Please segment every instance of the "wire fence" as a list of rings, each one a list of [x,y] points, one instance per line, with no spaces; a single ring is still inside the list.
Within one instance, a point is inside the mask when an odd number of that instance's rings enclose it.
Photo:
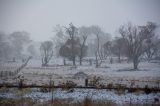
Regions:
[[[7,71],[9,70],[4,71],[0,71],[0,77],[2,78],[6,77],[4,78],[14,76],[18,74],[28,63],[31,58],[30,56],[25,62],[25,63],[20,66],[20,67],[13,71]]]

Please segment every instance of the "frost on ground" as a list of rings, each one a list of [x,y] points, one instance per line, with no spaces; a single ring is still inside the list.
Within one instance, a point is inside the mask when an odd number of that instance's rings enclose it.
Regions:
[[[63,67],[62,62],[60,59],[56,60],[52,60],[49,67],[41,67],[41,63],[40,60],[37,60],[31,59],[27,66],[19,72],[16,76],[4,79],[0,78],[0,84],[4,83],[17,84],[18,82],[18,78],[23,78],[24,82],[23,83],[27,85],[33,84],[41,85],[45,85],[49,84],[50,80],[54,81],[55,85],[57,85],[62,82],[71,81],[75,82],[76,84],[80,86],[84,86],[86,78],[90,80],[91,79],[95,76],[100,77],[100,83],[102,83],[106,85],[110,83],[117,84],[125,84],[130,87],[132,81],[136,81],[134,86],[138,86],[143,87],[147,85],[150,87],[159,87],[160,85],[158,81],[160,81],[160,63],[154,62],[149,62],[151,63],[145,62],[141,62],[138,70],[132,70],[132,63],[125,63],[127,62],[119,63],[115,63],[111,64],[107,62],[102,64],[102,66],[98,68],[95,68],[95,64],[94,63],[91,67],[88,63],[83,63],[82,67],[78,65],[74,67],[70,65],[64,66]],[[131,101],[134,103],[142,103],[147,102],[151,103],[155,100],[153,99],[156,98],[160,99],[160,93],[152,93],[147,95],[143,93],[141,93],[137,95],[133,93],[125,93],[121,95],[119,95],[114,91],[99,90],[87,89],[75,89],[74,92],[62,91],[58,89],[54,91],[54,97],[57,98],[73,98],[76,100],[81,100],[85,98],[85,97],[89,97],[96,100],[98,99],[107,100],[111,100],[116,103],[119,104],[127,103]],[[29,93],[25,94],[26,97],[37,98],[42,101],[48,100],[51,99],[51,93],[47,93],[37,92],[36,91]],[[0,93],[0,97],[11,97],[12,94]],[[15,68],[9,68],[13,70]]]
[[[122,104],[131,102],[134,103],[146,103],[146,102],[150,103],[154,102],[154,98],[156,98],[160,99],[160,93],[156,94],[153,93],[148,95],[144,94],[134,95],[136,94],[127,93],[123,95],[122,93],[122,95],[118,95],[114,92],[112,91],[100,90],[88,89],[90,90],[86,89],[85,90],[79,89],[75,89],[75,91],[71,93],[69,93],[66,91],[61,91],[59,90],[54,92],[54,94],[53,94],[55,98],[62,98],[66,99],[68,98],[72,98],[77,101],[78,100],[82,100],[86,97],[88,97],[94,100],[110,100],[118,104]],[[44,98],[51,99],[51,94],[47,93],[46,94],[45,96],[44,93],[36,93],[32,94],[32,92],[30,96],[30,94],[28,95],[26,95],[34,98],[34,96],[42,98],[42,100],[46,99]]]
[[[4,63],[0,62],[0,72],[3,71],[14,71],[24,63],[21,62],[6,62]]]
[[[40,60],[37,60],[31,59],[27,66],[18,73],[18,75],[12,78],[8,78],[3,80],[0,80],[0,83],[17,83],[17,76],[19,76],[23,77],[25,85],[26,84],[32,84],[45,85],[49,83],[50,79],[51,79],[56,83],[54,84],[58,84],[61,82],[65,82],[69,80],[73,81],[79,85],[84,85],[85,79],[86,78],[90,79],[96,76],[101,78],[101,82],[105,84],[112,83],[120,83],[130,85],[131,81],[133,80],[135,81],[135,85],[142,86],[148,85],[152,87],[156,87],[160,85],[157,83],[160,79],[160,63],[155,63],[141,62],[139,66],[139,70],[131,70],[132,68],[132,63],[125,63],[127,62],[119,63],[115,63],[111,64],[107,62],[102,64],[103,65],[99,68],[95,68],[95,64],[94,63],[91,67],[88,63],[83,63],[82,67],[78,65],[76,67],[70,66],[64,66],[62,65],[62,61],[63,60],[59,59],[52,60],[50,64],[53,66],[47,67],[41,67],[41,63]],[[75,75],[78,74],[80,75]]]
[[[93,100],[110,100],[115,103],[120,105],[130,103],[130,102],[134,104],[135,103],[143,104],[146,103],[154,103],[154,100],[155,98],[160,99],[160,93],[151,93],[147,95],[148,94],[140,93],[138,94],[134,93],[127,93],[127,91],[124,92],[124,94],[117,94],[116,91],[101,90],[89,89],[74,89],[73,92],[63,91],[61,89],[57,89],[53,91],[53,100],[54,98],[65,99],[73,99],[75,102],[80,101],[87,97],[92,99]],[[28,97],[39,101],[42,102],[46,101],[51,100],[52,96],[52,94],[51,92],[45,93],[40,92],[32,90],[34,91],[30,92],[29,92],[23,95],[24,97]],[[13,98],[11,97],[15,98],[15,95],[10,93],[2,93],[1,92],[0,97]]]

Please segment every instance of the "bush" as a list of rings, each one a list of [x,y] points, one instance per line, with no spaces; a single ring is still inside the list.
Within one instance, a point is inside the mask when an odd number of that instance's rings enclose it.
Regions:
[[[90,81],[88,85],[91,86],[99,87],[100,86],[100,82],[101,78],[99,77],[94,76]]]
[[[76,87],[78,85],[72,81],[65,81],[67,82],[63,82],[58,85],[59,86],[63,89],[61,90],[68,90],[73,87]]]

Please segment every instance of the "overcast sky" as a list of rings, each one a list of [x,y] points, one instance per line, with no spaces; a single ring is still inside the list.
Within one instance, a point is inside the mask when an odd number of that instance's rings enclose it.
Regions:
[[[148,21],[152,21],[157,23],[160,24],[160,0],[0,0],[0,31],[2,31],[8,34],[14,31],[22,31],[24,30],[30,33],[32,39],[39,41],[49,40],[52,36],[54,36],[53,28],[58,24],[65,26],[66,26],[71,22],[76,26],[80,26],[84,25],[88,26],[93,25],[99,25],[106,32],[110,33],[114,36],[116,31],[119,26],[126,23],[130,21],[135,24],[142,25],[143,25]]]

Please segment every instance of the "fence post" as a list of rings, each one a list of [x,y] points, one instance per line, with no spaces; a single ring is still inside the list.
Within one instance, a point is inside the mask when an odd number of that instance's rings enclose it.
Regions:
[[[52,101],[51,106],[53,105],[53,93],[54,85],[54,81],[52,81],[51,91],[52,93],[52,98],[51,103]]]
[[[1,75],[1,71],[0,73],[0,77],[3,77]]]
[[[88,84],[88,79],[85,79],[85,85],[87,88]]]
[[[23,86],[23,79],[20,79],[19,82],[19,88],[22,88]]]

